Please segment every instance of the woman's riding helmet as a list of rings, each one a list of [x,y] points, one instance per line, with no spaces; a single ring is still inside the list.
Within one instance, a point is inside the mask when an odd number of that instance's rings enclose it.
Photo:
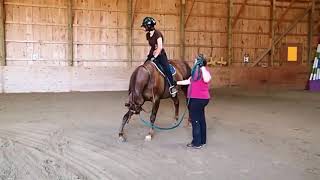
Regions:
[[[155,29],[154,27],[156,24],[156,22],[154,18],[150,17],[145,17],[142,22],[141,28],[142,27],[146,28],[147,31],[151,31]]]

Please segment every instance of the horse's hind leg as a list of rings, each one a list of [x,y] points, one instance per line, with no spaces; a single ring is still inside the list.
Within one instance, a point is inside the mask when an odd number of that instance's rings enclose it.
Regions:
[[[178,121],[179,115],[179,100],[178,96],[173,97],[170,99],[172,99],[174,103],[175,115],[174,117],[176,121]]]
[[[160,99],[156,99],[154,103],[152,108],[152,112],[150,118],[151,125],[153,126],[156,119],[156,117],[159,107],[160,103]],[[145,138],[146,141],[150,141],[152,138],[154,134],[154,128],[152,127],[151,126],[148,134]]]

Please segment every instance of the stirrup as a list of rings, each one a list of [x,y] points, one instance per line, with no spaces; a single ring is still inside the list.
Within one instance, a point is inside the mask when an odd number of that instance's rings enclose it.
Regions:
[[[169,91],[173,98],[174,97],[175,97],[178,91],[177,90],[175,86],[170,86],[169,89]]]

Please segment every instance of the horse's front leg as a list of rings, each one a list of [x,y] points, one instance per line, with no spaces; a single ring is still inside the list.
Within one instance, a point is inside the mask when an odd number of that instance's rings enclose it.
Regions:
[[[119,130],[119,140],[122,142],[126,141],[126,139],[124,135],[124,127],[127,122],[128,124],[128,122],[131,117],[133,113],[129,110],[124,116]]]
[[[179,100],[178,96],[174,96],[176,97],[172,97],[172,99],[174,103],[175,112],[175,116],[174,117],[176,121],[178,121],[179,115]]]
[[[154,103],[152,108],[152,112],[150,118],[151,125],[153,126],[156,119],[156,117],[159,107],[160,103],[160,99],[156,99]],[[155,128],[151,127],[148,134],[145,138],[146,141],[150,141],[152,138],[154,134],[154,129]]]

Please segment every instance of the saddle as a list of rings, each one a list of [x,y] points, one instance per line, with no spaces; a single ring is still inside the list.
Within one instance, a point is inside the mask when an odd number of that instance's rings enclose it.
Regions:
[[[163,77],[166,77],[164,73],[163,67],[158,63],[154,62],[156,61],[151,61],[152,65],[153,64]],[[169,64],[169,68],[173,76],[174,75],[176,74],[176,69],[173,65]]]
[[[175,97],[177,92],[176,88],[173,86],[169,84],[171,84],[169,80],[166,76],[164,72],[164,70],[162,66],[162,64],[161,66],[158,62],[157,64],[157,61],[152,60],[151,62],[164,78],[166,80],[170,87],[169,86],[169,91],[173,98],[174,97]],[[172,74],[172,75],[174,79],[174,75],[176,74],[176,69],[173,65],[169,63],[169,69]]]

